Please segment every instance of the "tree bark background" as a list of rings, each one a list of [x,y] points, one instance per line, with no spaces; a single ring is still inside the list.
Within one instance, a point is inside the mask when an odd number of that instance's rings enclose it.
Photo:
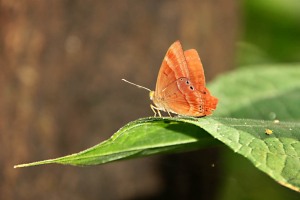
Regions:
[[[219,162],[215,150],[205,150],[175,155],[153,157],[113,163],[101,166],[82,168],[76,167],[51,165],[22,169],[12,169],[15,164],[57,157],[83,150],[108,138],[121,127],[131,120],[152,115],[148,93],[128,85],[120,80],[124,78],[150,88],[154,88],[158,71],[163,58],[169,46],[177,39],[181,41],[184,49],[193,48],[197,49],[201,57],[208,80],[233,67],[234,50],[238,31],[239,6],[232,0],[146,1],[130,0],[102,1],[93,0],[33,1],[2,0],[0,4],[0,178],[0,199],[156,199],[167,197],[174,199],[213,199],[217,190],[219,167],[212,168],[210,164]]]

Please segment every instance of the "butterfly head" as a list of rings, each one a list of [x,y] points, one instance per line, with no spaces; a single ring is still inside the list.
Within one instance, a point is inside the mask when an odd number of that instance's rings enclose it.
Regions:
[[[154,91],[150,91],[149,94],[150,100],[153,100],[154,98],[155,91],[154,93]]]

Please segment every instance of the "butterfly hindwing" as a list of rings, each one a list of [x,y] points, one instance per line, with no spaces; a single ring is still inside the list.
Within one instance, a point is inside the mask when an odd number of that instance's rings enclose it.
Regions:
[[[179,78],[174,82],[167,87],[162,93],[162,97],[164,101],[164,107],[171,112],[189,116],[202,116],[204,115],[202,95],[196,88],[192,82],[187,78]]]
[[[186,50],[184,53],[186,59],[190,77],[189,77],[191,81],[195,86],[198,91],[202,94],[203,108],[204,115],[210,115],[215,108],[216,110],[216,106],[218,102],[218,99],[212,96],[211,95],[208,89],[206,88],[205,83],[205,79],[204,70],[202,65],[201,60],[196,50],[194,49],[189,49],[191,50]]]

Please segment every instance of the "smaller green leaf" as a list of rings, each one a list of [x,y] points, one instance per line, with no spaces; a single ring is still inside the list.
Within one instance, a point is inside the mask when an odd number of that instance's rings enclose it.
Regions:
[[[219,142],[215,140],[202,129],[192,124],[186,123],[182,124],[180,121],[172,120],[172,118],[147,118],[139,120],[133,121],[122,128],[109,139],[99,144],[84,151],[78,153],[63,157],[15,166],[16,167],[25,167],[52,163],[76,165],[82,166],[91,165],[96,165],[127,158],[139,157],[141,156],[191,150],[217,143]]]

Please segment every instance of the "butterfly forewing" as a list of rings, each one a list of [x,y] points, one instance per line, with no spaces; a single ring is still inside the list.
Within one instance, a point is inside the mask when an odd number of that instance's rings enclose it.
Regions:
[[[159,71],[157,80],[156,85],[156,89],[155,91],[157,96],[158,94],[170,84],[177,80],[178,78],[183,77],[187,77],[189,76],[189,72],[187,66],[187,65],[182,47],[179,41],[176,41],[171,45],[166,54],[163,60],[161,67]]]

